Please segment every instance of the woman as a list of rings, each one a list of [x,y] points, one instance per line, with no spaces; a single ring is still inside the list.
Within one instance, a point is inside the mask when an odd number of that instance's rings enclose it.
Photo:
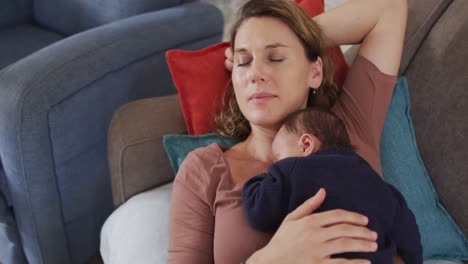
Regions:
[[[353,145],[357,147],[358,153],[366,159],[376,171],[381,172],[379,157],[379,143],[385,115],[392,94],[401,57],[407,14],[406,0],[352,0],[341,6],[311,20],[290,0],[252,0],[241,9],[240,16],[232,31],[231,44],[234,52],[227,51],[226,67],[232,70],[232,92],[227,92],[228,102],[217,117],[218,132],[228,136],[240,138],[242,142],[225,151],[215,144],[195,150],[186,158],[175,180],[171,206],[169,236],[169,263],[320,263],[369,263],[365,260],[332,259],[331,255],[346,252],[368,252],[376,250],[376,234],[365,227],[367,223],[366,217],[352,212],[337,210],[313,214],[314,210],[320,206],[326,195],[324,189],[287,216],[275,234],[260,233],[251,229],[245,220],[240,197],[243,183],[255,175],[265,171],[272,162],[271,143],[284,118],[293,111],[312,105],[331,108],[345,123]],[[332,80],[333,75],[328,58],[324,52],[325,47],[361,43],[359,53],[349,72],[342,90],[338,91]]]

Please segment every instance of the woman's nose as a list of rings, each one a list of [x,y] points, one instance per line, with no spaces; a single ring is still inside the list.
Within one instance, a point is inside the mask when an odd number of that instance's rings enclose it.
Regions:
[[[267,80],[267,76],[265,67],[262,63],[257,61],[258,62],[252,61],[251,64],[249,75],[249,79],[251,83],[266,82]]]

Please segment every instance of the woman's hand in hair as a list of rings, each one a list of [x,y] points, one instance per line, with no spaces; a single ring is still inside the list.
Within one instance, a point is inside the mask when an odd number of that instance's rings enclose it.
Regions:
[[[225,67],[227,71],[232,72],[233,66],[233,55],[232,50],[229,46],[225,51],[225,58],[226,56],[225,63]]]
[[[368,221],[367,217],[356,213],[342,210],[333,210],[312,214],[324,201],[326,194],[324,190],[320,190],[317,194],[305,202],[294,211],[287,216],[269,243],[263,248],[252,255],[246,263],[254,263],[256,264],[265,263],[341,263],[354,264],[363,263],[371,263],[368,260],[358,259],[349,260],[345,259],[331,259],[331,255],[348,252],[371,252],[376,251],[376,234],[365,227]]]

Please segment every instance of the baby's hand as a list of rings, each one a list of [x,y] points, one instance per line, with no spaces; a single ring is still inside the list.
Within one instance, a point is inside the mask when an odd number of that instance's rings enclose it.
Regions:
[[[230,47],[228,47],[227,49],[226,47],[225,54],[226,58],[225,63],[225,67],[227,71],[232,72],[233,66],[233,55],[232,51]]]

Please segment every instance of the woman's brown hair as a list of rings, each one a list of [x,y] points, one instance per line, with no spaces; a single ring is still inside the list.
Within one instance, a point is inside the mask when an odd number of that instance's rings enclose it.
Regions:
[[[244,21],[253,17],[273,17],[278,19],[290,27],[298,37],[303,45],[308,60],[312,62],[316,61],[319,56],[323,62],[323,80],[320,86],[315,93],[310,92],[308,98],[307,107],[314,106],[329,110],[338,97],[338,90],[333,78],[333,70],[331,62],[327,55],[321,30],[316,22],[312,19],[292,0],[251,0],[241,7],[238,13],[238,17],[232,28],[231,35],[231,49],[234,50],[234,45],[237,32]],[[251,131],[250,123],[241,112],[236,100],[232,83],[226,89],[221,108],[215,117],[214,122],[215,129],[217,133],[223,136],[240,140],[246,139]]]

